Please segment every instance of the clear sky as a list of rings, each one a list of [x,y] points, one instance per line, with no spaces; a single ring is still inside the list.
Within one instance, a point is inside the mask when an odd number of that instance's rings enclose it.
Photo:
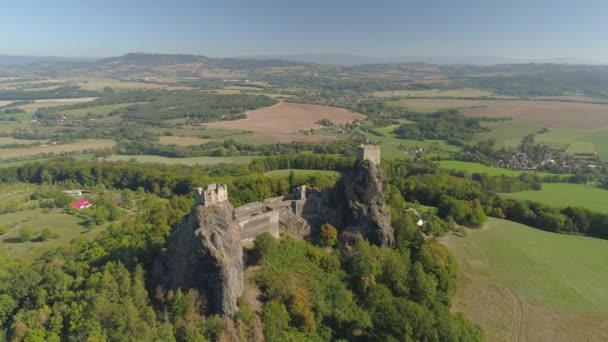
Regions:
[[[129,52],[191,53],[212,56],[319,53],[342,53],[378,56],[436,55],[495,56],[518,58],[581,57],[608,62],[608,0],[421,0],[379,0],[371,1],[349,0],[239,0],[210,1],[202,0],[4,0],[0,5],[0,54],[12,54],[101,57],[119,55]]]

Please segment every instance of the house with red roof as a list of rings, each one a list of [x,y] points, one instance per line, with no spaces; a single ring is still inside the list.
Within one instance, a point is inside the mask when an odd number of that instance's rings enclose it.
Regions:
[[[80,209],[88,208],[93,205],[91,203],[83,197],[80,198],[70,203],[71,208]]]

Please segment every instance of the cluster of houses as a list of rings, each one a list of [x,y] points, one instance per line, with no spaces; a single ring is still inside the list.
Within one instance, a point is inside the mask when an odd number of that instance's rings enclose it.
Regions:
[[[575,166],[576,160],[566,154],[550,148],[538,150],[529,152],[523,151],[515,151],[507,154],[497,161],[497,166],[507,168],[521,170],[535,170],[548,167],[570,168]]]

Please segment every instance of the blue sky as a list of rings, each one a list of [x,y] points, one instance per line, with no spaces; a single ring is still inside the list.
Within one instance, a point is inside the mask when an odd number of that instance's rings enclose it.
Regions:
[[[265,0],[226,0],[222,1],[166,0],[37,0],[8,0],[0,4],[0,54],[14,54],[72,56],[112,56],[132,52],[192,53],[213,56],[318,53],[344,53],[377,56],[435,55],[496,56],[518,58],[581,57],[608,62],[608,1],[602,0],[484,0],[437,0],[417,1],[378,0],[374,1],[310,0],[291,1]]]

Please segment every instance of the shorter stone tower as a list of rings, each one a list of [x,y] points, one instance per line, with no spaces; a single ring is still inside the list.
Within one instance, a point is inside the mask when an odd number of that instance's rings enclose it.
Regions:
[[[195,205],[210,206],[228,200],[228,193],[226,184],[218,184],[214,183],[208,185],[206,189],[201,188],[203,187],[196,188],[194,192],[195,200]]]
[[[380,165],[380,146],[376,145],[363,145],[363,144],[358,147],[357,152],[357,157],[359,161],[368,160],[374,165]]]

